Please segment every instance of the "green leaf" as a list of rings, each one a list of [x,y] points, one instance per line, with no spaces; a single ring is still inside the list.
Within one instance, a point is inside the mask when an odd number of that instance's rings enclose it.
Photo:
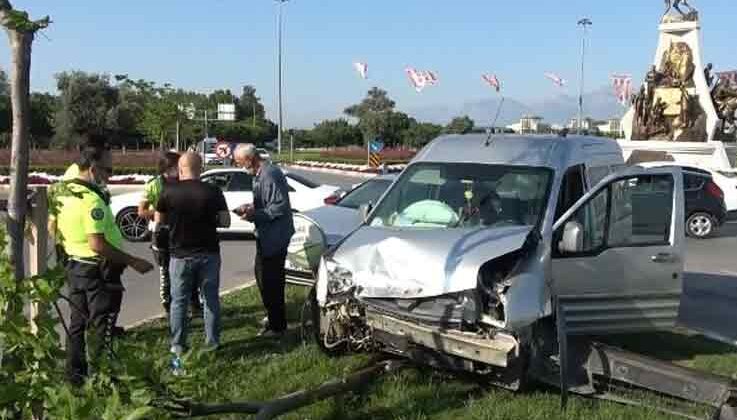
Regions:
[[[144,419],[154,411],[154,408],[149,406],[143,406],[145,407],[140,407],[135,410],[126,416],[123,420],[135,420]]]

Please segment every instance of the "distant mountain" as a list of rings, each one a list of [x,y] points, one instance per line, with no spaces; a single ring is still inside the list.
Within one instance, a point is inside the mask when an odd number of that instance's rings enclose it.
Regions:
[[[624,109],[617,101],[610,87],[603,87],[595,91],[584,94],[584,111],[585,117],[589,117],[600,120],[605,120],[614,117],[622,117]],[[536,114],[544,118],[549,123],[556,124],[565,124],[572,118],[578,117],[578,96],[560,95],[552,99],[546,100],[531,106],[535,111]]]
[[[526,104],[512,98],[506,98],[496,126],[504,126],[517,122],[524,115],[533,114],[544,118],[548,124],[565,124],[578,115],[578,96],[560,95],[555,97],[532,104]],[[409,114],[418,120],[442,124],[446,124],[455,116],[468,115],[480,126],[490,125],[497,111],[500,99],[494,98],[468,102],[456,106],[450,105],[421,107],[407,110]],[[612,117],[621,117],[625,109],[619,104],[614,96],[610,87],[606,86],[584,95],[585,116],[601,120],[605,120]]]
[[[468,102],[459,105],[431,106],[420,107],[407,110],[408,114],[420,121],[430,122],[445,125],[449,123],[453,117],[467,115],[474,120],[477,125],[482,126],[487,126],[491,124],[498,110],[500,99],[494,98]],[[505,99],[505,100],[496,125],[499,126],[510,124],[519,120],[520,116],[528,112],[529,108],[522,103],[510,98]]]

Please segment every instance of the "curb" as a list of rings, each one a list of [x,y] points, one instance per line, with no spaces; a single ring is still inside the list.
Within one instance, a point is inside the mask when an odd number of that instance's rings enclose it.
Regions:
[[[160,313],[146,318],[124,326],[123,327],[126,331],[130,329],[137,328],[157,320],[162,319],[166,317],[165,311]],[[219,295],[221,297],[249,288],[256,285],[256,280],[250,280],[245,283],[241,285],[222,291]]]
[[[325,168],[321,168],[308,166],[294,165],[288,164],[290,165],[283,165],[289,168],[296,169],[315,172],[329,173],[331,174],[349,176],[365,178],[372,178],[377,176],[380,174],[374,173],[366,173],[355,171],[341,170],[337,169]]]

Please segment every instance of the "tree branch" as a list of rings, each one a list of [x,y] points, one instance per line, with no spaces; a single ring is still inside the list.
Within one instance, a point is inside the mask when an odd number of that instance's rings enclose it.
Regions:
[[[22,32],[34,33],[49,26],[51,22],[51,20],[49,16],[34,21],[30,19],[28,13],[23,11],[15,10],[9,0],[0,0],[0,25],[4,26],[7,29]]]
[[[327,381],[315,389],[299,391],[267,402],[241,402],[222,404],[204,404],[196,403],[186,400],[174,400],[168,403],[163,407],[175,416],[186,417],[197,417],[218,414],[235,413],[256,414],[255,420],[273,419],[283,414],[331,397],[359,389],[380,375],[398,370],[406,365],[405,361],[389,360],[384,360],[358,371],[347,377]]]

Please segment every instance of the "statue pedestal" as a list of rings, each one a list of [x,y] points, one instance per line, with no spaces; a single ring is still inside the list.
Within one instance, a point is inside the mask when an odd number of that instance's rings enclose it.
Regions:
[[[700,21],[686,21],[679,22],[662,23],[659,27],[660,34],[658,46],[653,63],[658,71],[662,71],[663,58],[668,52],[672,44],[679,43],[685,43],[690,47],[693,57],[693,64],[695,68],[693,78],[694,88],[689,89],[690,93],[698,97],[698,101],[706,116],[706,130],[707,138],[690,138],[682,139],[678,141],[697,142],[712,141],[720,122],[719,118],[713,103],[710,90],[703,72],[705,66],[702,61],[701,36]],[[632,139],[634,128],[635,110],[632,106],[622,119],[626,139]],[[679,133],[675,133],[674,137],[678,137]]]
[[[714,141],[702,142],[641,141],[640,141],[618,140],[619,144],[622,149],[624,161],[629,161],[630,159],[644,161],[672,161],[682,164],[717,170],[728,170],[737,166],[737,143],[726,143]]]

